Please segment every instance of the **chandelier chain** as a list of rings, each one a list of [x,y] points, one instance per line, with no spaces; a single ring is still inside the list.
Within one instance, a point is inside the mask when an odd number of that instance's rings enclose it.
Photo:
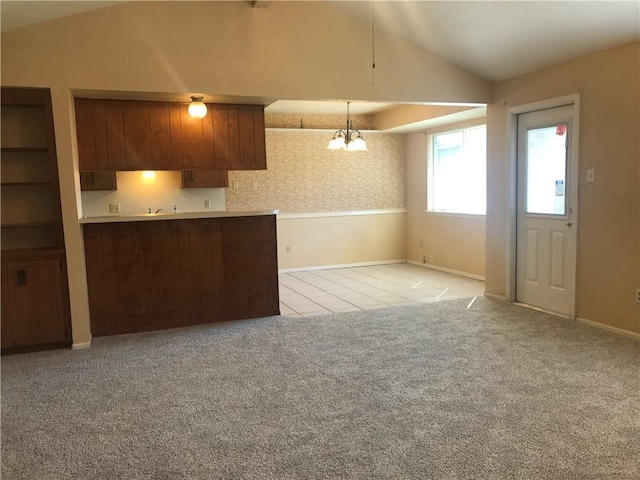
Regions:
[[[374,12],[374,0],[371,0],[371,23],[372,45],[372,85],[375,85],[375,70],[376,66],[375,61],[375,35]]]

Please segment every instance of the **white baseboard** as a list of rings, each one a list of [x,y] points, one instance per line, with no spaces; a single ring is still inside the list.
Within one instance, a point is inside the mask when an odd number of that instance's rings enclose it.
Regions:
[[[366,262],[362,262],[343,264],[328,265],[314,266],[302,267],[279,269],[279,273],[284,273],[304,271],[321,270],[341,268],[349,268],[366,266],[370,266],[391,264],[406,263],[406,259],[399,259],[395,260],[386,260]]]
[[[470,273],[447,268],[431,264],[425,264],[417,261],[411,260],[407,260],[406,263],[440,271],[447,273],[453,274],[476,280],[485,281],[485,277],[478,275]]]
[[[640,334],[626,330],[604,324],[589,320],[578,317],[576,317],[576,322],[577,322],[597,328],[621,335],[635,340],[640,342]]]
[[[582,318],[576,316],[575,321],[579,323],[627,337],[640,342],[640,333],[637,333],[611,326]],[[538,308],[513,302],[513,304],[522,306],[526,308],[529,308],[551,314],[570,321],[570,319],[564,316]],[[506,297],[485,292],[484,296],[502,301],[506,301]]]
[[[497,300],[506,302],[507,301],[506,296],[503,296],[486,292],[484,294],[485,298],[486,297]]]
[[[354,216],[377,215],[402,214],[406,214],[407,212],[406,208],[391,208],[389,209],[376,209],[368,210],[346,211],[317,212],[299,213],[279,213],[276,218],[279,220],[303,219],[312,218],[322,218],[333,217]]]
[[[71,350],[76,350],[87,349],[91,347],[91,339],[87,342],[81,342],[73,343],[71,348],[73,349]]]

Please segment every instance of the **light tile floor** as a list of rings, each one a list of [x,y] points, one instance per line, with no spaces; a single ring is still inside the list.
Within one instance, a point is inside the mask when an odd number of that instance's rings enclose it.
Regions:
[[[484,282],[414,265],[404,263],[396,264],[283,273],[279,273],[280,303],[281,314],[292,317],[302,317],[341,312],[382,308],[392,306],[426,303],[466,297],[483,296],[485,287]]]

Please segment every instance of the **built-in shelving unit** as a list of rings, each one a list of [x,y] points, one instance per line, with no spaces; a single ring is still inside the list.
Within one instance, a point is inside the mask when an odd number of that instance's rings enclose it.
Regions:
[[[8,351],[71,345],[68,288],[53,119],[50,93],[48,89],[2,87],[0,167],[0,181],[2,273],[2,352]]]

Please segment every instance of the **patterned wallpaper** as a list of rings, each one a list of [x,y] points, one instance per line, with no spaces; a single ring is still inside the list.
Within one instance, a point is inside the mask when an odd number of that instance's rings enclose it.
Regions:
[[[301,130],[297,131],[268,129],[266,133],[267,171],[229,171],[230,188],[226,190],[227,210],[250,210],[277,209],[282,213],[302,213],[359,210],[401,208],[406,207],[405,178],[406,167],[405,150],[405,134],[362,132],[369,150],[364,152],[331,151],[326,148],[332,134],[330,131]],[[233,187],[237,181],[237,190]],[[359,127],[354,120],[354,126]]]

